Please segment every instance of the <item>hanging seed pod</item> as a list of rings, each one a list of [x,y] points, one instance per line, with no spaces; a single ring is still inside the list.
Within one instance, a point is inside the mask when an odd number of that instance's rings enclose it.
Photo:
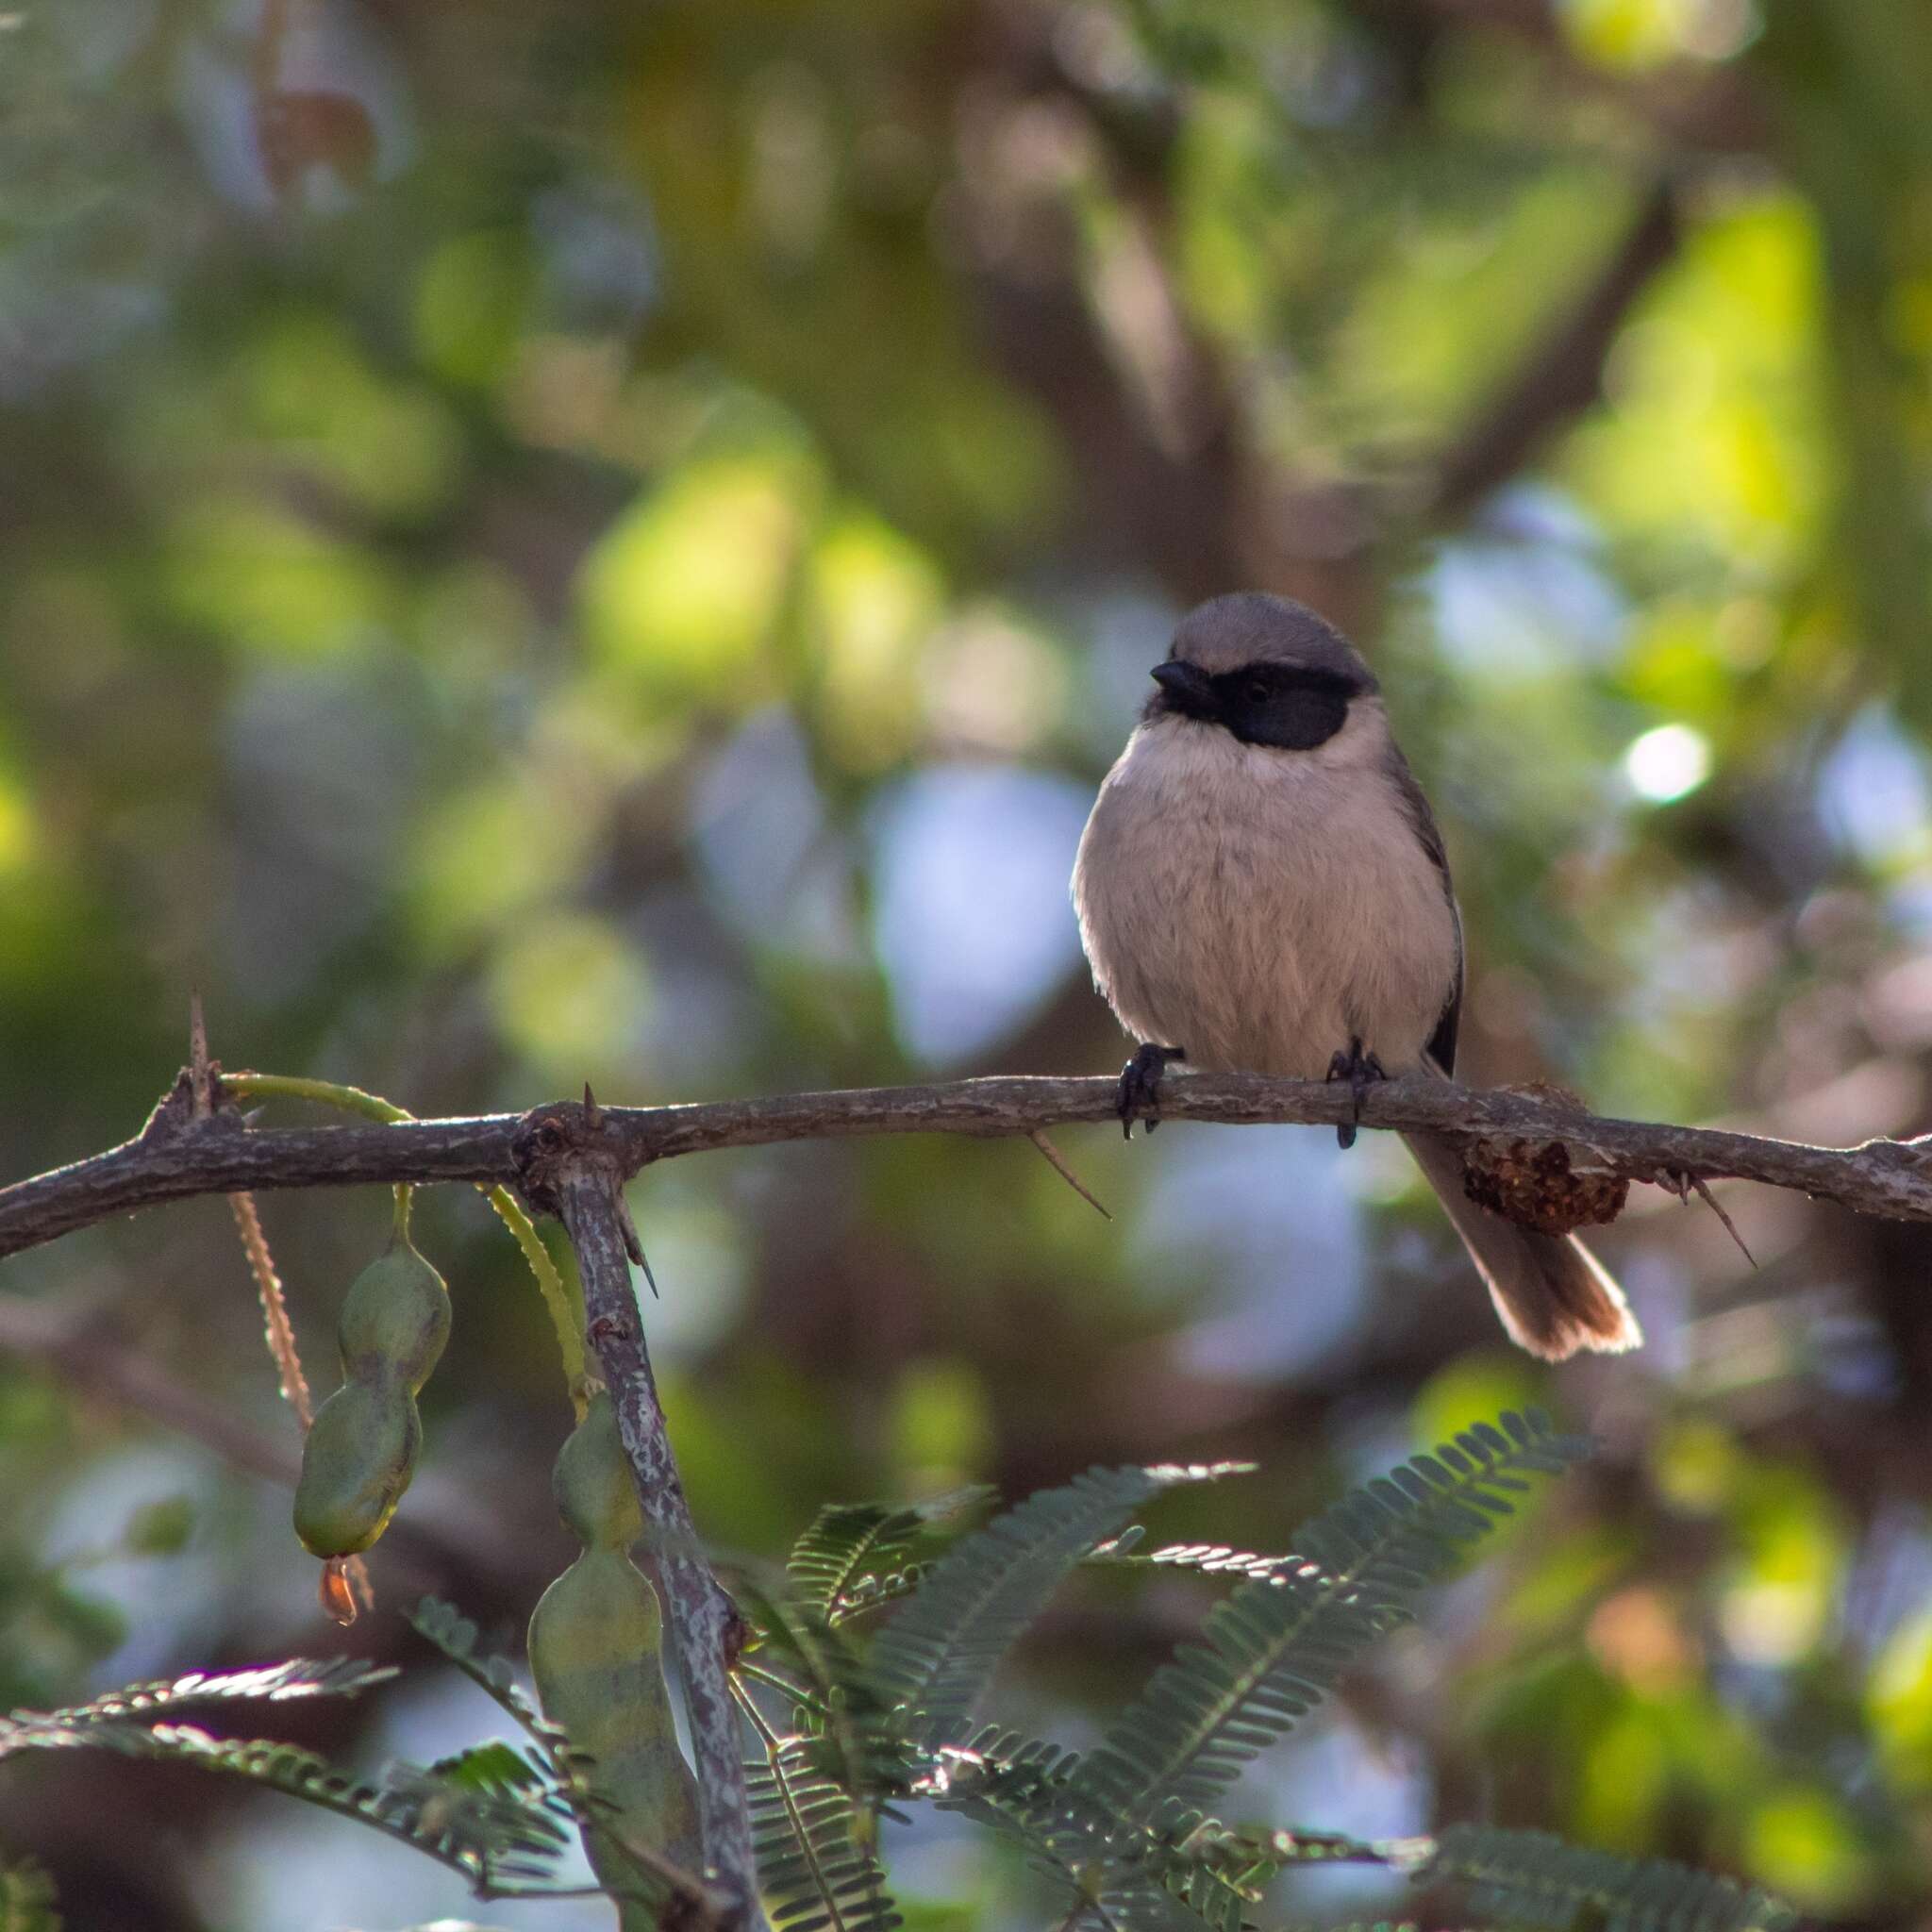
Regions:
[[[451,1326],[450,1300],[442,1277],[404,1236],[395,1240],[352,1284],[338,1320],[338,1341],[345,1374],[352,1377],[385,1369],[405,1377],[413,1392],[420,1391],[442,1353]]]
[[[702,1866],[694,1781],[676,1740],[670,1695],[661,1666],[662,1621],[656,1591],[627,1556],[642,1524],[608,1394],[600,1392],[558,1455],[552,1483],[560,1516],[586,1549],[546,1591],[531,1615],[528,1656],[544,1712],[591,1760],[591,1787],[615,1807],[613,1828],[695,1874]],[[594,1827],[587,1833],[587,1852],[601,1879],[612,1886],[636,1879],[633,1868]]]
[[[614,1407],[607,1392],[593,1395],[582,1423],[566,1438],[553,1471],[553,1496],[563,1524],[587,1549],[603,1548],[627,1552],[642,1533],[641,1512],[633,1477],[623,1452]]]
[[[365,1551],[380,1537],[410,1479],[421,1441],[421,1424],[414,1398],[407,1383],[391,1374],[382,1373],[346,1382],[320,1408],[306,1441],[293,1513],[295,1531],[308,1552],[324,1558]]]
[[[449,1298],[441,1277],[408,1241],[406,1203],[399,1192],[396,1225],[388,1248],[358,1276],[344,1300],[337,1332],[345,1381],[322,1406],[307,1437],[293,1510],[295,1531],[306,1548],[325,1559],[362,1552],[379,1539],[412,1476],[423,1436],[415,1397],[442,1352],[451,1324]]]

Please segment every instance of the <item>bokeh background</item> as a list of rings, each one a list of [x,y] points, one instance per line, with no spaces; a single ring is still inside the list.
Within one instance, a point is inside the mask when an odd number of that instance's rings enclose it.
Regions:
[[[1828,0],[13,0],[0,27],[0,1178],[17,1178],[126,1137],[181,1062],[192,987],[225,1063],[359,1082],[424,1114],[514,1108],[578,1090],[639,1103],[1001,1071],[1106,1072],[1123,1044],[1084,973],[1064,888],[1079,826],[1179,610],[1239,585],[1300,594],[1362,641],[1445,824],[1471,934],[1465,1064],[1478,1079],[1559,1078],[1606,1109],[1837,1141],[1931,1127],[1932,25],[1918,7]],[[1157,1527],[1270,1548],[1341,1489],[1480,1414],[1534,1399],[1606,1450],[1241,1793],[1249,1816],[1380,1834],[1484,1818],[1738,1872],[1847,1924],[1918,1924],[1932,1907],[1932,1237],[1754,1189],[1721,1190],[1756,1268],[1706,1209],[1648,1193],[1604,1240],[1652,1335],[1641,1357],[1544,1371],[1507,1348],[1447,1225],[1384,1137],[1183,1127],[1060,1139],[1115,1219],[1102,1223],[1025,1147],[910,1139],[692,1157],[632,1190],[662,1292],[650,1331],[701,1526],[728,1548],[772,1554],[824,1502],[990,1479],[1013,1495],[1099,1460],[1249,1456],[1264,1474],[1171,1507]],[[283,1726],[363,1764],[454,1749],[496,1715],[437,1671],[395,1611],[432,1588],[508,1642],[570,1550],[546,1491],[569,1408],[540,1302],[480,1199],[424,1196],[418,1232],[454,1285],[456,1340],[427,1392],[425,1468],[375,1566],[381,1607],[344,1637],[321,1618],[280,1480],[295,1451],[225,1208],[208,1200],[80,1235],[0,1267],[0,1698],[44,1707],[137,1675],[346,1648],[419,1666],[392,1694]],[[470,1911],[455,1880],[349,1826],[217,1780],[78,1756],[0,1769],[0,1851],[44,1857],[79,1928],[395,1927]],[[1185,1580],[1140,1595],[1075,1591],[1033,1644],[1008,1709],[1078,1740],[1208,1600]],[[389,1212],[373,1191],[262,1202],[317,1383],[333,1386],[329,1324]],[[1026,1924],[1026,1883],[967,1835],[922,1831],[899,1844],[898,1890],[918,1925]],[[1384,1910],[1374,1886],[1285,1892],[1279,1918]],[[604,1913],[478,1907],[490,1925],[595,1926]]]

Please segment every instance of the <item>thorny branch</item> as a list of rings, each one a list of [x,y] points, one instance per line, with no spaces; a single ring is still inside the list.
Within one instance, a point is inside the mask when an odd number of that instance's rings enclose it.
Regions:
[[[621,1189],[648,1163],[696,1151],[906,1131],[1039,1139],[1051,1126],[1115,1123],[1119,1086],[1112,1078],[1004,1077],[642,1108],[553,1104],[525,1114],[292,1130],[248,1125],[199,1053],[136,1139],[98,1156],[0,1190],[0,1257],[153,1204],[202,1194],[270,1188],[445,1182],[509,1184],[565,1223],[585,1289],[586,1335],[615,1405],[621,1436],[652,1529],[691,1717],[706,1861],[734,1925],[752,1932],[761,1924],[737,1718],[727,1678],[743,1628],[701,1555],[658,1403],[629,1268],[643,1257]],[[1490,1162],[1665,1187],[1680,1196],[1717,1178],[1744,1178],[1806,1192],[1874,1216],[1932,1221],[1932,1139],[1823,1148],[1723,1130],[1604,1119],[1543,1091],[1470,1090],[1446,1081],[1412,1078],[1373,1086],[1359,1102],[1362,1126],[1450,1134]],[[1339,1124],[1357,1104],[1346,1087],[1252,1075],[1169,1074],[1160,1091],[1164,1120]]]
[[[727,1674],[745,1636],[737,1612],[703,1558],[675,1458],[647,1352],[629,1265],[644,1257],[621,1191],[628,1148],[587,1091],[585,1105],[542,1108],[526,1120],[516,1141],[521,1184],[528,1199],[561,1218],[575,1253],[584,1293],[587,1336],[610,1396],[645,1518],[658,1541],[658,1561],[690,1715],[706,1865],[731,1903],[733,1924],[751,1928],[761,1924],[738,1714]]]
[[[230,1108],[194,1123],[181,1095],[186,1082],[159,1107],[142,1135],[105,1153],[0,1190],[0,1257],[156,1204],[220,1191],[382,1183],[517,1183],[519,1134],[545,1112],[300,1129],[247,1127]],[[1685,1182],[1740,1178],[1792,1190],[1880,1218],[1932,1222],[1932,1140],[1874,1140],[1851,1148],[1820,1147],[1737,1132],[1599,1117],[1542,1093],[1407,1077],[1369,1089],[1361,1110],[1362,1126],[1567,1149],[1570,1164],[1681,1191]],[[941,1132],[978,1137],[1024,1137],[1061,1125],[1114,1124],[1118,1084],[1108,1077],[1001,1076],[895,1088],[851,1090],[602,1111],[604,1138],[625,1179],[654,1162],[708,1150],[891,1133]],[[1161,1090],[1166,1121],[1340,1124],[1353,1105],[1346,1089],[1261,1075],[1169,1074]]]

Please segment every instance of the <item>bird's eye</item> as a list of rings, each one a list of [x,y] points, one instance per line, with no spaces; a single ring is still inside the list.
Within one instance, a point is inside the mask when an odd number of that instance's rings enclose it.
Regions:
[[[1270,686],[1265,680],[1256,677],[1247,680],[1243,688],[1243,696],[1248,703],[1258,705],[1266,702],[1272,694]]]

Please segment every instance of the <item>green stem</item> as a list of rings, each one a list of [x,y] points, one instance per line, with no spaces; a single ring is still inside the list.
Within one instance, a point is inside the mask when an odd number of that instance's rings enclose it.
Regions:
[[[734,1677],[746,1678],[765,1685],[778,1691],[819,1717],[829,1718],[832,1714],[828,1706],[812,1690],[779,1674],[741,1658],[734,1668]]]
[[[490,1204],[519,1244],[539,1286],[554,1325],[576,1422],[581,1423],[587,1415],[589,1390],[583,1338],[578,1321],[582,1304],[580,1295],[574,1297],[568,1292],[554,1260],[527,1214],[507,1187],[499,1184],[484,1191]]]
[[[480,1191],[519,1245],[535,1276],[555,1329],[575,1418],[581,1423],[587,1410],[588,1395],[584,1345],[572,1300],[556,1265],[526,1213],[507,1187],[499,1185]],[[416,1118],[407,1110],[376,1095],[352,1086],[310,1078],[246,1072],[222,1074],[223,1091],[240,1100],[282,1098],[308,1101],[387,1124],[404,1123]],[[397,1186],[397,1233],[407,1238],[409,1188]]]
[[[317,1079],[246,1072],[221,1074],[223,1091],[239,1099],[290,1098],[310,1101],[388,1124],[406,1123],[415,1118],[408,1110],[360,1089]]]

